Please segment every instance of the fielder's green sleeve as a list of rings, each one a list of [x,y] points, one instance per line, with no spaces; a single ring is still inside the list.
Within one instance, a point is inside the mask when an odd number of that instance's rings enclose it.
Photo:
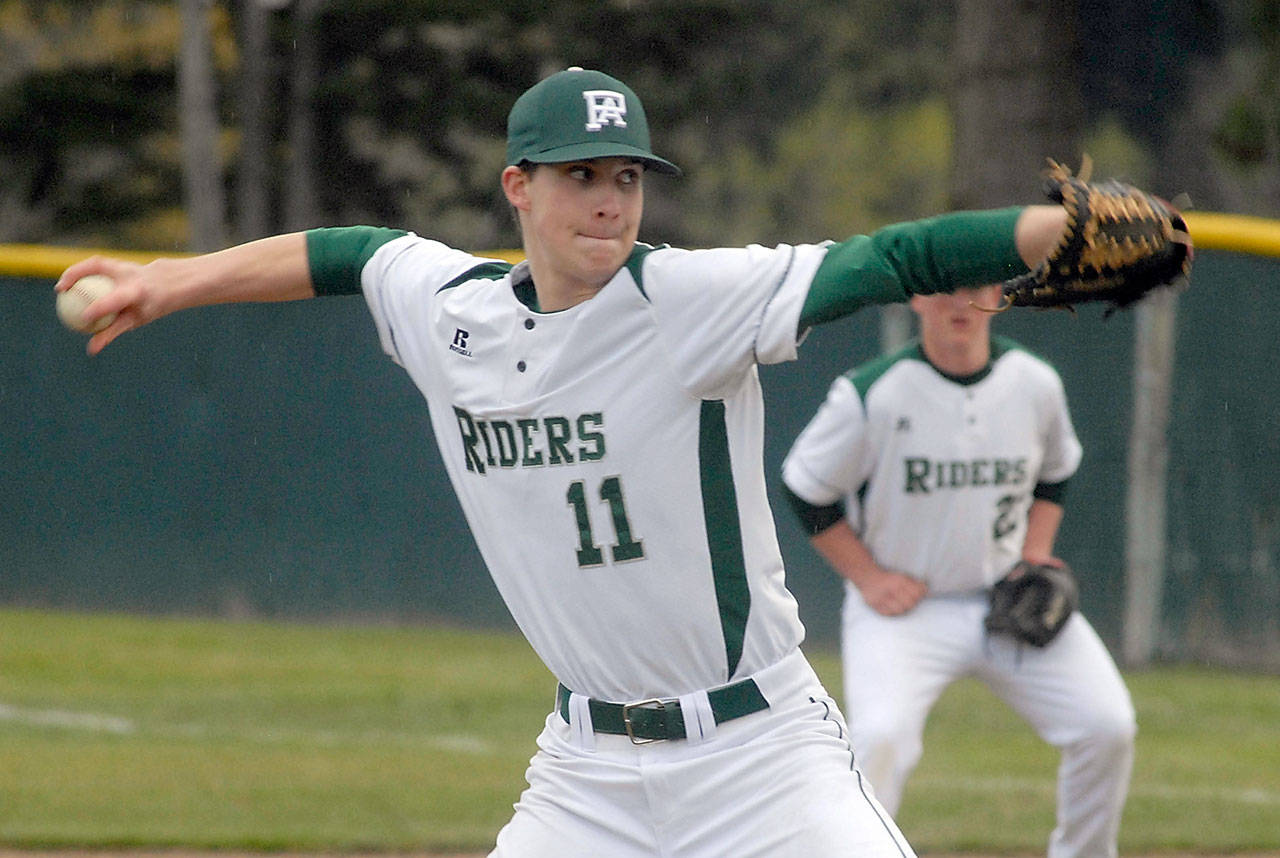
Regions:
[[[346,227],[313,229],[305,233],[309,266],[312,283],[317,296],[355,294],[362,292],[361,270],[380,246],[408,233],[402,230],[364,226]]]
[[[1037,483],[1033,490],[1033,498],[1043,500],[1054,503],[1060,506],[1064,505],[1069,483],[1069,479],[1054,483]]]
[[[1002,281],[1027,271],[1017,249],[1013,230],[1023,207],[1011,207],[1006,209],[952,213],[885,227],[869,235],[858,235],[830,247],[813,280],[801,314],[800,329],[838,318],[870,305],[903,302],[915,294],[929,294]]]
[[[782,488],[784,497],[801,524],[806,534],[811,537],[819,534],[846,518],[846,509],[843,500],[827,505],[818,505],[812,504],[802,498],[784,484]]]

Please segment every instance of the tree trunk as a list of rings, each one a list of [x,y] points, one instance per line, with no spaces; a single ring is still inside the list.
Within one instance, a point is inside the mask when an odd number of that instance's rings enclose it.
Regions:
[[[953,109],[955,129],[951,204],[956,209],[985,208],[1037,202],[1038,176],[1048,157],[1078,168],[1084,115],[1076,62],[1069,52],[1075,51],[1075,0],[957,0],[953,69]]]
[[[271,12],[260,0],[241,0],[241,62],[239,107],[241,135],[237,181],[237,241],[246,241],[266,236],[271,230],[270,203],[270,148],[268,81],[271,66],[269,53]]]
[[[292,66],[292,95],[289,132],[290,154],[287,182],[285,211],[286,229],[295,231],[317,226],[320,215],[316,185],[316,127],[315,82],[320,74],[317,21],[324,0],[299,0],[294,12],[294,54]]]
[[[224,223],[225,198],[217,150],[219,127],[212,59],[211,36],[208,15],[212,0],[180,0],[182,27],[181,49],[178,60],[178,94],[183,153],[184,190],[189,224],[189,246],[194,252],[219,249],[227,244]]]

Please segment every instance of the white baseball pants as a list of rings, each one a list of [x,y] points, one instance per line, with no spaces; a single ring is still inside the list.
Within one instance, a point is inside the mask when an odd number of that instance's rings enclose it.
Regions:
[[[1115,664],[1087,619],[1077,612],[1052,643],[1042,650],[1002,636],[988,636],[982,626],[988,605],[984,594],[929,597],[904,616],[886,617],[869,608],[855,591],[846,592],[842,631],[842,655],[846,708],[859,766],[872,781],[884,807],[896,815],[906,782],[921,757],[926,716],[948,684],[967,675],[983,682],[1031,725],[1040,737],[1061,751],[1057,790],[1057,824],[1049,839],[1048,858],[1113,858],[1132,766],[1136,721],[1131,699]]]
[[[689,728],[701,732],[689,738],[635,745],[625,736],[594,733],[581,723],[586,707],[575,707],[569,725],[556,712],[549,715],[527,774],[529,785],[516,805],[514,816],[499,834],[491,858],[747,858],[840,858],[914,858],[913,852],[855,767],[843,718],[803,656],[798,652],[754,677],[771,708],[732,721]]]

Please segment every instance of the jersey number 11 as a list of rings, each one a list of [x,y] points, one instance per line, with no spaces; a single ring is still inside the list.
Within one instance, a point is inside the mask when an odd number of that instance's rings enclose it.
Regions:
[[[599,499],[608,506],[611,516],[616,540],[610,549],[613,563],[638,559],[644,556],[643,543],[633,537],[626,511],[620,479],[616,476],[610,476],[603,481],[599,490]],[[573,509],[578,529],[579,543],[576,553],[578,565],[582,567],[600,566],[605,563],[603,552],[595,540],[588,509],[588,502],[585,481],[578,480],[571,483],[566,496],[568,503]]]

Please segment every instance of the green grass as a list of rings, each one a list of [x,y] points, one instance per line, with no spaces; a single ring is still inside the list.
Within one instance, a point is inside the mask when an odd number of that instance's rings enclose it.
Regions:
[[[488,842],[508,816],[553,691],[552,680],[521,639],[451,630],[371,627],[345,628],[0,611],[0,706],[0,781],[0,841],[19,846],[181,846],[265,849],[370,849],[447,848]]]
[[[0,845],[23,848],[189,847],[214,849],[422,851],[487,848],[517,799],[538,729],[551,704],[554,682],[521,638],[448,628],[300,625],[0,610]],[[1122,852],[1183,851],[1209,853],[1280,850],[1280,678],[1180,667],[1127,675],[1139,713],[1138,755],[1121,841]],[[909,785],[899,822],[920,852],[975,851],[1041,852],[1052,824],[1055,753],[982,687],[964,681],[947,692],[930,719],[923,761]],[[817,652],[813,662],[837,696],[839,673],[835,656]]]
[[[1139,729],[1133,778],[1121,830],[1121,852],[1177,851],[1220,853],[1280,849],[1280,678],[1189,668],[1163,668],[1125,674],[1138,714]],[[1041,849],[1054,824],[1056,752],[1040,741],[1028,726],[977,682],[965,681],[949,689],[932,715],[926,733],[924,758],[909,784],[898,821],[920,851],[1017,851]]]

